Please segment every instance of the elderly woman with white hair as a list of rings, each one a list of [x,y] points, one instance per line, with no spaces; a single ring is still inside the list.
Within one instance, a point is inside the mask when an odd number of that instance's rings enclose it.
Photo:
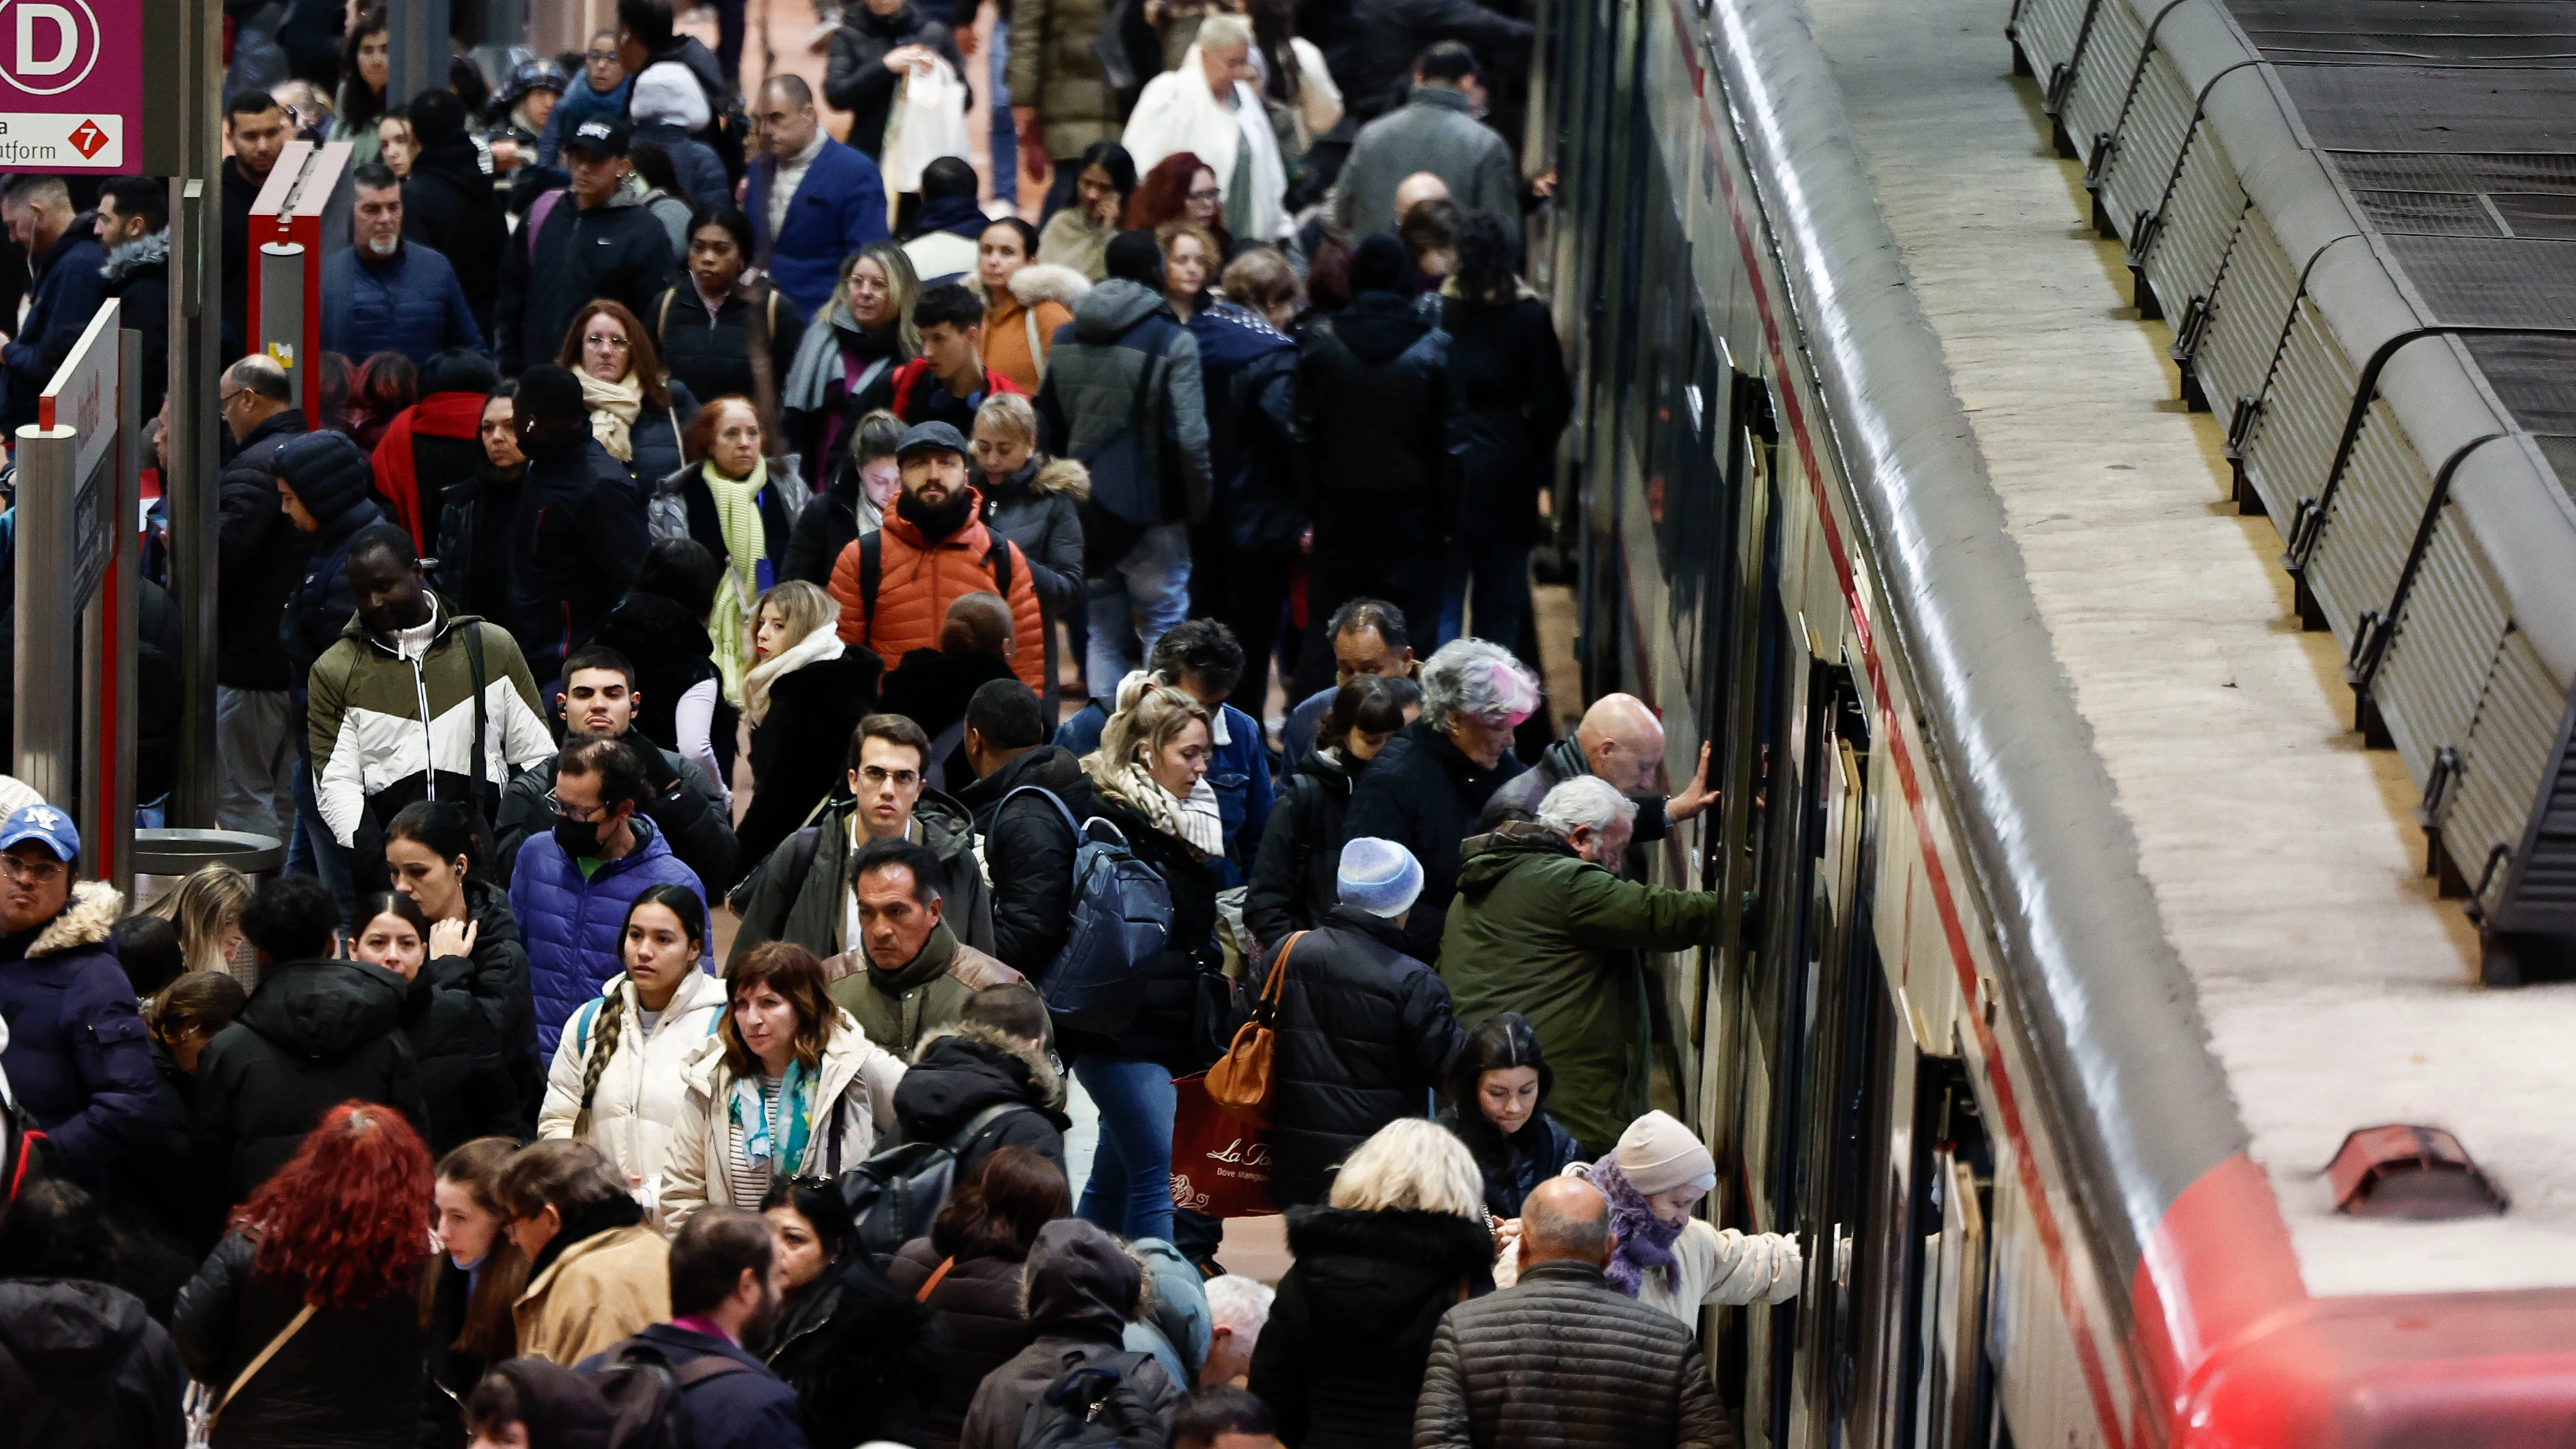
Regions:
[[[1282,238],[1292,225],[1284,206],[1288,178],[1252,59],[1254,35],[1251,23],[1240,15],[1216,14],[1204,20],[1180,65],[1149,80],[1139,94],[1120,139],[1140,176],[1171,155],[1189,151],[1215,173],[1227,235],[1261,243]]]
[[[1374,836],[1405,847],[1420,863],[1426,879],[1411,934],[1437,939],[1440,914],[1448,909],[1457,887],[1460,846],[1493,793],[1525,768],[1510,752],[1515,728],[1541,705],[1538,678],[1507,649],[1482,639],[1462,638],[1440,648],[1421,669],[1422,714],[1395,737],[1356,784],[1343,823],[1343,840]]]
[[[1606,1152],[1628,1124],[1648,1110],[1649,1037],[1647,988],[1638,952],[1686,950],[1715,941],[1721,920],[1720,896],[1624,880],[1616,873],[1634,824],[1635,803],[1597,776],[1566,780],[1542,799],[1536,821],[1510,823],[1464,843],[1455,902],[1448,914],[1439,958],[1457,1013],[1469,1021],[1512,1010],[1527,1018],[1555,1075],[1551,1112],[1590,1157]]]
[[[1433,1337],[1444,1312],[1463,1299],[1491,1292],[1494,1245],[1484,1212],[1481,1174],[1463,1143],[1435,1123],[1417,1116],[1388,1123],[1348,1156],[1335,1178],[1327,1205],[1289,1209],[1286,1229],[1295,1261],[1283,1277],[1252,1357],[1248,1387],[1273,1410],[1282,1440],[1305,1449],[1407,1449]]]

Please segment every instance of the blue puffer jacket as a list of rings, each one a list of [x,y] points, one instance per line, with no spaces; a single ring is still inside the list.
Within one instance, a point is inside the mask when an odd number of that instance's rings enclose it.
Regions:
[[[1221,705],[1228,741],[1212,749],[1207,777],[1218,803],[1226,844],[1225,858],[1210,862],[1219,890],[1247,883],[1274,800],[1274,788],[1263,730],[1249,715],[1229,704]],[[1096,751],[1108,717],[1102,702],[1096,699],[1061,725],[1051,742],[1080,758]]]
[[[118,962],[109,935],[124,898],[105,883],[77,884],[65,910],[30,937],[0,940],[0,1017],[9,1032],[0,1063],[20,1101],[72,1169],[95,1184],[114,1163],[160,1127],[159,1084],[145,1027],[137,1013],[132,988]]]
[[[562,1025],[580,1005],[598,996],[604,983],[623,969],[619,946],[627,910],[636,897],[656,885],[681,884],[705,900],[703,883],[670,850],[664,837],[640,814],[630,820],[639,847],[620,859],[604,862],[587,880],[550,833],[531,836],[519,852],[510,887],[510,905],[523,931],[530,969],[540,1060],[552,1060]]]
[[[451,262],[439,252],[417,243],[405,242],[391,259],[375,259],[355,245],[331,252],[322,263],[323,347],[358,361],[385,349],[402,353],[417,366],[449,347],[483,351],[486,343]]]

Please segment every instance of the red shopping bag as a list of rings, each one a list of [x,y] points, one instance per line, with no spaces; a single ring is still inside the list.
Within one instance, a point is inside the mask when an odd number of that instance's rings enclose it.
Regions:
[[[1176,1096],[1170,1175],[1171,1191],[1175,1207],[1222,1219],[1275,1214],[1270,1195],[1270,1150],[1266,1131],[1249,1126],[1220,1107],[1207,1090],[1204,1072],[1175,1079]]]

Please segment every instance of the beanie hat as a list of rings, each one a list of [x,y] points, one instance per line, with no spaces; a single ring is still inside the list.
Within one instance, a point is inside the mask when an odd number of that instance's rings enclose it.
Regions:
[[[695,132],[708,126],[712,113],[701,84],[684,64],[666,62],[647,67],[635,80],[628,112],[638,126],[668,121],[685,131]]]
[[[1669,1114],[1656,1109],[1633,1121],[1619,1138],[1613,1155],[1622,1173],[1641,1195],[1649,1196],[1689,1184],[1710,1191],[1716,1184],[1716,1167],[1711,1153],[1692,1131]]]
[[[276,475],[284,479],[306,512],[325,527],[368,499],[374,478],[367,455],[341,433],[325,430],[292,437],[276,453],[273,466]]]
[[[1337,871],[1337,890],[1340,903],[1388,920],[1404,914],[1414,903],[1424,887],[1423,869],[1409,850],[1399,843],[1372,837],[1357,837],[1344,844]]]
[[[1380,233],[1363,239],[1353,253],[1347,272],[1353,293],[1373,291],[1401,291],[1411,262],[1401,242],[1392,236]]]

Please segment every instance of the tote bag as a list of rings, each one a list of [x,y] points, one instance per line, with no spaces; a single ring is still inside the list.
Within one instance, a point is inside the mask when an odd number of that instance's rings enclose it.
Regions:
[[[887,193],[918,193],[924,167],[945,156],[966,157],[969,141],[965,120],[966,88],[944,59],[935,59],[927,70],[908,71],[889,117],[881,155],[881,166]]]
[[[1248,1126],[1218,1105],[1208,1092],[1204,1072],[1175,1079],[1176,1097],[1170,1178],[1174,1207],[1218,1218],[1262,1216],[1276,1213],[1270,1197],[1271,1156],[1267,1132]]]

